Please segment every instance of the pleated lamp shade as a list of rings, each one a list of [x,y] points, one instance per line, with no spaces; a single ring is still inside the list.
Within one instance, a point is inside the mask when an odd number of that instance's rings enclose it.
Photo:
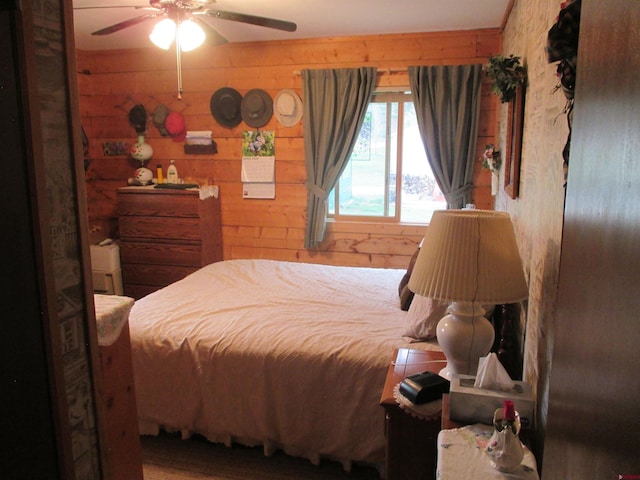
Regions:
[[[469,302],[485,305],[512,303],[528,298],[528,290],[510,216],[505,212],[473,210],[442,210],[434,212],[408,284],[410,290],[416,294],[446,302]]]

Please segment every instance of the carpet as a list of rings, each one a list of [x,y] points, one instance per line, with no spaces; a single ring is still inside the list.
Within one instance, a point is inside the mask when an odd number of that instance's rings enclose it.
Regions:
[[[141,436],[144,480],[324,480],[381,480],[376,468],[358,465],[354,465],[351,472],[345,472],[338,462],[322,461],[317,467],[305,459],[291,457],[279,451],[270,457],[264,456],[262,447],[251,448],[240,446],[227,447],[223,445],[211,443],[200,437],[194,437],[188,440],[183,440],[178,436],[163,434],[156,436]]]

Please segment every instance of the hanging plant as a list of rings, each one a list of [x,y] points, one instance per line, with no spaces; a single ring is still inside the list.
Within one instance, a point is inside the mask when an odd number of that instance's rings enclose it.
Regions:
[[[485,73],[491,82],[491,88],[492,92],[500,97],[502,103],[508,103],[514,98],[517,87],[525,82],[526,78],[526,68],[520,64],[520,57],[512,55],[508,57],[501,55],[497,55],[490,58],[484,69]]]

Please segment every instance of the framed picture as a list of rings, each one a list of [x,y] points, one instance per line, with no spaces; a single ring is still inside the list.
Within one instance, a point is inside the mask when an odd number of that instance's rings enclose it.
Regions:
[[[508,195],[513,199],[517,198],[519,191],[521,154],[525,100],[525,86],[521,85],[517,87],[515,96],[508,105],[508,116],[506,146],[504,188]]]

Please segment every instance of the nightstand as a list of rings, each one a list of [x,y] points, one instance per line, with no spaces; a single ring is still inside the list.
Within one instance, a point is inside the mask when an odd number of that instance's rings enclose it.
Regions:
[[[388,369],[385,383],[380,403],[385,412],[386,455],[385,462],[385,480],[435,480],[437,449],[436,439],[441,427],[441,418],[427,420],[418,418],[404,411],[396,402],[393,392],[394,387],[404,378],[409,375],[429,370],[437,373],[443,367],[446,360],[444,354],[438,351],[426,351],[414,349],[401,348],[396,351],[395,358]]]
[[[438,435],[438,442],[437,453],[438,463],[437,467],[439,480],[456,480],[460,478],[471,478],[479,480],[502,480],[507,476],[496,470],[490,465],[490,461],[484,450],[493,430],[493,426],[478,424],[466,425],[453,421],[449,418],[449,395],[443,395],[441,431]],[[521,465],[516,472],[511,473],[507,477],[517,480],[539,480],[535,456],[527,446],[526,440],[531,432],[525,430],[520,433],[525,438],[524,457]]]

